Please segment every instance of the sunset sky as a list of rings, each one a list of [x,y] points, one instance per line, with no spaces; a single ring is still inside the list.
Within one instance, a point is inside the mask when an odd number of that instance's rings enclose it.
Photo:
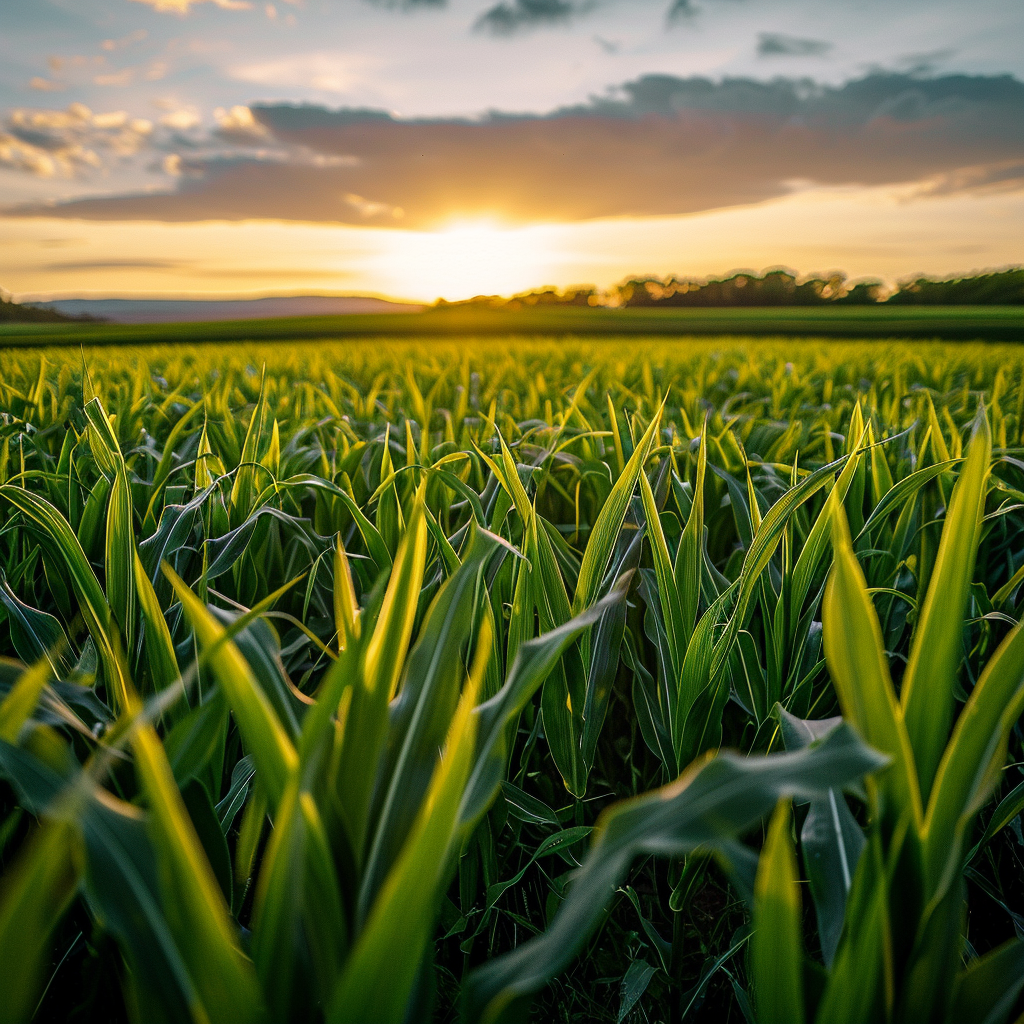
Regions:
[[[585,283],[607,286],[632,273],[699,276],[778,265],[888,279],[1024,263],[1024,5],[1017,0],[839,0],[827,5],[807,0],[82,0],[0,0],[0,286],[19,298],[350,293],[427,300]]]

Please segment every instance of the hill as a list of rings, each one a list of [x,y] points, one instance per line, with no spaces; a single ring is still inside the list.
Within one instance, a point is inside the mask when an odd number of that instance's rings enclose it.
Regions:
[[[86,315],[116,323],[131,324],[239,321],[299,317],[362,314],[410,313],[422,309],[418,305],[362,296],[296,296],[236,300],[230,299],[66,299],[46,303],[47,308],[72,316]]]

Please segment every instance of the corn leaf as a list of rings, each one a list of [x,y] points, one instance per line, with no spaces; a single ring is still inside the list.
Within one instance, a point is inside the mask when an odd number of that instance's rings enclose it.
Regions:
[[[797,881],[796,860],[790,837],[791,817],[789,804],[785,800],[780,802],[772,817],[756,875],[753,915],[753,933],[750,950],[754,994],[759,1024],[802,1024],[805,1018],[802,977],[803,965],[803,946],[801,934],[801,901]]]
[[[991,454],[991,438],[987,419],[983,409],[978,412],[965,464],[953,491],[930,582],[915,629],[910,654],[902,684],[901,699],[907,730],[914,752],[923,800],[927,800],[949,733],[953,710],[955,674],[962,657],[961,627],[972,577]]]

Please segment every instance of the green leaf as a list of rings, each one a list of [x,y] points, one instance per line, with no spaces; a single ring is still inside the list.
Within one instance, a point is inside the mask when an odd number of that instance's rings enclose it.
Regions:
[[[646,525],[657,582],[657,589],[664,627],[668,642],[668,663],[665,667],[670,675],[670,685],[674,685],[680,675],[693,624],[692,615],[687,628],[681,601],[681,590],[677,584],[672,562],[663,531],[654,495],[646,474],[641,473],[639,478]],[[696,572],[696,586],[699,592],[699,561]],[[695,611],[697,601],[691,600],[688,604]],[[689,571],[687,586],[694,584]],[[691,509],[690,521],[694,519],[694,513]],[[696,557],[700,557],[699,546]]]
[[[395,695],[406,659],[422,584],[427,548],[427,529],[423,512],[423,491],[421,487],[398,550],[381,607],[362,651],[362,668],[352,689],[351,703],[344,718],[344,729],[336,775],[340,805],[343,811],[350,842],[357,856],[362,857],[369,829],[368,814],[388,731],[388,705]]]
[[[341,893],[320,815],[311,794],[300,790],[297,777],[290,785],[281,802],[262,865],[255,898],[253,954],[273,1019],[280,1020],[312,1014],[316,1005],[325,1005],[333,991],[347,938]],[[311,968],[316,984],[316,1000],[302,991],[295,981]]]
[[[112,630],[111,611],[98,580],[78,540],[67,521],[53,505],[23,488],[12,485],[0,486],[0,495],[39,525],[50,538],[64,559],[84,619],[102,660],[107,685],[115,705],[122,710],[126,706],[128,697],[127,684],[122,662],[115,650],[116,629]]]
[[[932,783],[948,737],[953,709],[955,676],[962,656],[961,628],[972,578],[991,458],[991,435],[983,407],[977,415],[967,456],[952,495],[928,589],[915,629],[910,654],[901,688],[901,702],[914,755],[923,799],[928,800]],[[942,438],[936,427],[932,437]]]
[[[814,902],[823,957],[826,967],[831,967],[839,942],[844,922],[847,899],[865,842],[864,836],[842,793],[830,789],[825,796],[811,800],[800,834],[800,841],[807,878]],[[777,704],[775,710],[780,722],[786,749],[800,749],[816,741],[837,725],[841,719],[801,720],[791,715]]]
[[[146,827],[145,816],[138,808],[103,794],[102,799],[92,799],[78,811],[86,850],[84,888],[89,906],[117,941],[133,974],[133,990],[138,996],[140,1013],[148,1021],[193,1022],[193,1011],[201,1008],[201,1000],[163,913],[155,852]]]
[[[79,840],[73,825],[63,821],[52,821],[44,824],[25,846],[13,868],[6,873],[0,885],[0,960],[3,964],[3,997],[0,1001],[0,1023],[5,1024],[22,1024],[32,1018],[46,956],[49,950],[51,934],[77,891],[81,861],[77,856]]]
[[[606,904],[635,857],[646,854],[676,856],[744,833],[787,795],[807,799],[848,784],[883,763],[880,756],[863,745],[846,725],[840,725],[816,746],[792,753],[746,758],[727,753],[695,763],[671,785],[614,805],[597,820],[592,847],[554,920],[545,933],[475,971],[464,986],[464,1011],[467,1021],[492,1024],[526,1020],[531,995],[569,964],[602,917]]]
[[[923,467],[914,471],[897,482],[885,495],[874,508],[859,532],[857,539],[868,535],[884,521],[885,516],[904,507],[909,503],[912,507],[913,500],[921,489],[932,480],[948,471],[961,460],[954,459],[940,464]]]
[[[701,568],[703,563],[704,529],[704,488],[707,459],[707,424],[706,419],[701,430],[694,484],[694,491],[689,515],[680,540],[673,572],[681,613],[684,642],[682,646],[683,652],[691,637],[697,620],[701,588]],[[681,668],[681,659],[676,668]]]
[[[988,662],[958,718],[937,773],[925,822],[926,859],[929,881],[936,890],[955,868],[959,866],[968,826],[995,786],[1005,759],[1008,736],[1024,709],[1024,629],[1018,624],[1005,638]]]
[[[993,812],[982,837],[977,844],[975,850],[980,849],[1024,810],[1024,783],[1023,781],[1001,800]]]
[[[46,685],[51,678],[52,668],[46,658],[42,658],[30,668],[26,668],[19,676],[13,687],[0,704],[0,740],[16,746],[22,728],[33,712]]]
[[[890,676],[879,624],[862,572],[854,554],[845,515],[841,509],[837,509],[833,522],[834,563],[822,603],[823,643],[827,665],[845,718],[857,729],[867,742],[890,757],[892,763],[878,775],[877,788],[881,805],[880,816],[890,830],[905,813],[910,815],[916,829],[920,830],[923,814],[913,752]]]
[[[206,788],[197,778],[192,778],[183,788],[179,785],[185,807],[224,897],[226,902],[230,902],[232,895],[232,876],[230,856],[227,843]]]
[[[225,898],[193,827],[155,730],[149,725],[136,725],[132,740],[136,769],[151,809],[147,823],[157,857],[163,906],[169,927],[194,982],[205,1015],[211,1020],[233,1019],[242,1022],[264,1020],[262,999],[251,963],[242,953]]]
[[[584,554],[572,606],[572,614],[579,614],[593,603],[597,596],[638,480],[654,444],[661,419],[661,409],[656,413],[621,474],[616,481],[593,525]]]
[[[617,1018],[617,1024],[622,1023],[645,992],[651,980],[658,971],[645,960],[633,960],[626,972],[622,984],[620,1009]]]
[[[794,622],[798,621],[800,613],[817,571],[829,543],[832,519],[845,500],[861,459],[858,447],[841,471],[801,548],[800,553],[793,568],[790,595],[790,619]]]
[[[53,673],[59,677],[67,674],[73,666],[72,648],[61,624],[55,617],[21,602],[7,584],[6,576],[0,568],[0,601],[7,610],[13,646],[19,657],[26,663],[33,663],[43,658],[47,659]]]
[[[759,1024],[802,1024],[805,1018],[802,978],[803,962],[803,945],[801,935],[801,902],[797,879],[795,854],[790,837],[791,819],[790,807],[787,801],[781,801],[772,817],[756,876],[753,916],[753,933],[750,950],[753,991]]]
[[[629,584],[629,576],[619,580],[608,595],[565,624],[519,646],[512,666],[501,689],[492,697],[477,708],[474,713],[479,719],[472,768],[459,812],[461,832],[467,837],[491,803],[506,771],[510,738],[508,734],[509,724],[517,720],[523,708],[543,683],[566,649],[583,631],[598,621],[607,610],[624,600]]]
[[[958,977],[955,985],[952,1005],[947,1018],[948,1024],[1003,1024],[1008,1018],[1024,985],[1024,940],[1012,939],[978,959],[972,961]]]
[[[418,815],[401,852],[375,900],[365,926],[345,966],[331,1002],[327,1019],[333,1024],[364,1024],[370,1020],[382,1024],[403,1024],[415,981],[437,914],[443,882],[447,876],[449,859],[457,850],[455,843],[460,805],[473,762],[478,720],[473,713],[490,650],[490,636],[478,643],[478,650],[487,652],[476,659],[448,731],[443,752]]]
[[[573,645],[568,648],[561,662],[555,666],[545,681],[541,702],[545,735],[552,757],[568,791],[580,799],[585,794],[587,773],[582,748],[586,699],[586,672],[579,646]],[[536,556],[533,577],[534,600],[542,630],[549,631],[563,625],[573,615],[548,533],[537,525],[538,516],[534,516],[530,524],[532,539],[529,551]]]
[[[180,601],[185,615],[205,652],[206,660],[228,699],[249,753],[253,757],[260,778],[273,804],[280,802],[290,780],[298,770],[298,755],[266,695],[256,681],[248,664],[232,641],[225,639],[226,630],[165,562],[164,571]]]
[[[236,526],[243,522],[250,514],[260,489],[260,481],[263,471],[258,464],[268,417],[268,409],[266,391],[266,367],[264,366],[261,375],[260,392],[248,426],[230,496],[230,513],[232,525]]]
[[[415,819],[433,773],[441,747],[458,703],[465,649],[471,636],[474,608],[479,601],[482,573],[497,544],[488,533],[475,533],[464,563],[439,591],[428,612],[417,641],[409,655],[399,696],[391,706],[388,746],[381,769],[381,781],[371,807],[367,855],[357,901],[357,921],[363,921],[384,878],[396,858]]]
[[[215,689],[207,700],[188,711],[164,737],[164,748],[179,788],[183,788],[190,779],[204,776],[215,753],[222,743],[228,727],[228,706],[221,691]]]
[[[876,832],[871,838],[856,872],[846,912],[847,925],[815,1017],[816,1024],[861,1024],[865,1022],[891,1019],[893,996],[893,946],[888,907],[888,879],[883,862],[880,833]]]
[[[144,666],[154,690],[159,691],[170,686],[180,678],[172,637],[154,588],[147,575],[137,552],[133,552],[134,578],[142,620],[143,631],[139,662],[140,667]]]
[[[133,650],[137,615],[135,575],[134,563],[136,556],[132,498],[125,462],[101,401],[97,396],[87,404],[84,411],[90,426],[89,436],[91,448],[99,463],[113,479],[107,509],[106,522],[105,577],[107,601],[125,639],[127,650]]]
[[[539,859],[565,850],[584,839],[592,832],[591,826],[575,826],[564,829],[545,837],[533,851],[528,859],[514,876],[504,881],[494,883],[487,888],[485,910],[490,910],[504,892],[521,881],[529,868]]]
[[[761,578],[781,540],[789,519],[796,510],[831,479],[836,470],[841,468],[851,456],[845,456],[814,471],[780,497],[763,517],[745,554],[739,577],[735,605],[727,627],[715,644],[709,675],[712,680],[717,677],[730,653],[737,634],[746,624],[751,602],[760,586]]]

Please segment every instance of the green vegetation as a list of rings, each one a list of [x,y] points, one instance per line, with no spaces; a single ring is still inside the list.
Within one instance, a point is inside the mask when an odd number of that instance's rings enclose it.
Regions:
[[[569,1021],[943,1022],[1018,1021],[1024,984],[1024,635],[1018,623],[1024,568],[1024,353],[1005,345],[785,340],[494,340],[113,347],[116,329],[73,327],[74,347],[0,350],[0,1016],[0,1021]],[[169,329],[130,329],[164,342]]]
[[[881,303],[900,305],[963,306],[1024,305],[1024,267],[986,274],[942,279],[919,278],[901,282],[891,294],[879,280],[848,281],[843,271],[823,277],[799,278],[794,272],[778,268],[759,273],[739,271],[721,279],[690,279],[646,277],[629,278],[603,294],[591,286],[579,286],[560,291],[551,287],[523,293],[512,297],[481,296],[459,303],[438,302],[438,307],[497,309],[509,311],[553,307],[602,306],[637,308],[756,308],[791,307],[872,306]]]
[[[27,304],[16,303],[10,299],[0,290],[0,326],[15,324],[64,323],[76,320],[55,310]]]
[[[557,336],[598,337],[633,345],[637,336],[705,337],[746,336],[776,337],[976,340],[1017,342],[1024,339],[1024,306],[954,307],[879,305],[870,306],[838,305],[819,307],[700,309],[664,308],[597,308],[555,305],[512,310],[460,306],[436,307],[414,314],[369,314],[181,324],[114,325],[108,324],[12,325],[0,325],[0,346],[121,345],[308,339],[322,346],[335,340],[380,337],[387,339],[417,338],[433,344],[448,338],[513,337],[517,343],[531,338]]]

